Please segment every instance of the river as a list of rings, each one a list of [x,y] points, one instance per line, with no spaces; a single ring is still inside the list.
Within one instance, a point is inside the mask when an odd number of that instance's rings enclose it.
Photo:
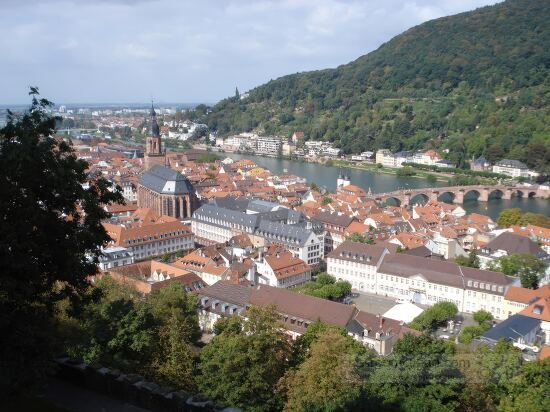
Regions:
[[[320,164],[258,156],[229,153],[219,153],[220,157],[230,157],[237,160],[245,158],[252,160],[258,165],[267,169],[276,174],[292,174],[306,178],[308,183],[314,182],[319,186],[325,187],[333,193],[336,189],[336,180],[340,172],[338,167],[328,167]],[[426,179],[411,177],[407,178],[394,175],[354,169],[345,170],[350,176],[351,182],[367,191],[371,189],[373,193],[389,192],[403,188],[417,188],[447,186],[446,182],[429,183]],[[486,202],[478,202],[474,199],[466,200],[463,205],[464,209],[469,213],[475,212],[489,216],[495,220],[503,209],[516,207],[520,208],[525,212],[541,213],[546,215],[550,214],[550,200],[544,199],[537,199],[515,198],[508,200],[494,198]]]

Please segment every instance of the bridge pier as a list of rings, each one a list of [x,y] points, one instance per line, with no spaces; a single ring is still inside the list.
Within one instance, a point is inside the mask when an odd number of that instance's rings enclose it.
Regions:
[[[401,201],[401,207],[406,207],[407,209],[410,205],[411,201],[411,194],[409,193],[405,193],[402,199],[400,199]]]
[[[509,188],[505,188],[507,189],[503,191],[502,199],[508,200],[512,198],[512,195],[513,191]]]
[[[480,192],[480,194],[478,198],[478,202],[488,202],[489,198],[489,189],[487,188],[483,188]]]
[[[437,191],[432,191],[430,194],[430,201],[437,201],[439,196],[439,192]]]
[[[455,193],[455,195],[453,201],[454,204],[463,204],[464,202],[464,196],[465,192],[462,188]]]

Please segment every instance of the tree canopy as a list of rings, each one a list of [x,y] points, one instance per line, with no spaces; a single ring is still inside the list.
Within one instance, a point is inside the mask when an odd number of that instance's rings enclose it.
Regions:
[[[53,137],[56,119],[47,113],[52,103],[45,99],[40,99],[37,88],[31,88],[32,101],[29,109],[19,116],[8,111],[7,124],[0,131],[0,224],[2,234],[0,245],[0,259],[3,263],[0,279],[0,324],[2,332],[0,379],[6,384],[1,387],[10,391],[26,385],[43,372],[52,349],[53,330],[52,323],[57,303],[69,298],[75,311],[88,286],[88,277],[96,272],[97,257],[101,247],[109,238],[100,221],[108,216],[102,205],[123,201],[119,189],[112,190],[111,184],[102,178],[91,180],[87,173],[87,163],[76,158],[70,143]]]
[[[544,262],[540,259],[530,254],[515,254],[499,257],[490,263],[490,269],[492,270],[501,272],[509,276],[519,277],[522,287],[533,289],[537,289],[541,278],[544,274],[546,268]]]
[[[465,168],[471,159],[483,155],[492,163],[504,158],[518,159],[546,175],[550,172],[550,125],[547,107],[548,84],[549,34],[543,28],[550,17],[544,0],[511,0],[491,6],[426,22],[395,37],[376,50],[353,61],[335,68],[288,75],[252,89],[246,99],[227,98],[215,105],[205,119],[209,126],[223,135],[255,130],[269,134],[291,135],[295,131],[304,131],[306,139],[331,141],[346,154],[385,148],[393,150],[450,149],[446,157],[455,165]]]

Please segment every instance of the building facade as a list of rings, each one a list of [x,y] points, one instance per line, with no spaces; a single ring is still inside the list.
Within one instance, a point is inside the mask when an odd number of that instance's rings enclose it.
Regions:
[[[155,165],[141,176],[137,188],[138,207],[143,208],[151,208],[156,214],[171,216],[181,220],[190,218],[195,209],[197,209],[199,203],[192,185],[187,178],[180,173],[165,166]]]
[[[350,242],[346,242],[327,257],[327,272],[338,279],[349,281],[354,289],[361,290],[419,304],[430,305],[443,301],[453,302],[461,312],[472,313],[482,309],[491,313],[495,319],[506,319],[507,315],[503,296],[515,280],[500,273],[459,266],[454,263],[397,253],[390,253],[379,246],[371,246]]]

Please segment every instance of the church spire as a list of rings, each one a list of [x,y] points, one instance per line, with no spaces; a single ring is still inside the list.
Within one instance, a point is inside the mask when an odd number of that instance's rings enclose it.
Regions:
[[[150,129],[150,135],[154,137],[156,137],[160,136],[160,130],[158,124],[155,109],[154,111],[153,101],[151,101],[150,120],[151,124]]]

